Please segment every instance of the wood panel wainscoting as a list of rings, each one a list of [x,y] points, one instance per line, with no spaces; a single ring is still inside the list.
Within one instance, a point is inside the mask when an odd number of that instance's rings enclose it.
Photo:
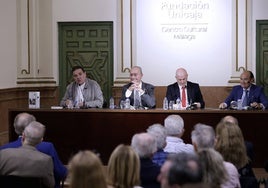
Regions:
[[[130,144],[131,138],[135,133],[144,132],[151,125],[155,123],[164,123],[164,119],[169,115],[176,114],[180,115],[184,120],[184,133],[183,138],[186,143],[191,143],[191,132],[195,124],[202,123],[209,125],[215,128],[218,122],[226,115],[231,115],[237,118],[241,129],[243,133],[245,140],[252,142],[254,147],[254,156],[253,167],[258,168],[263,167],[268,157],[268,150],[264,149],[268,147],[268,142],[265,142],[264,139],[268,130],[267,124],[268,120],[268,110],[253,111],[237,110],[221,110],[217,109],[191,110],[165,110],[161,109],[143,110],[99,109],[95,108],[89,109],[41,109],[9,109],[9,137],[10,141],[16,140],[17,136],[13,127],[13,120],[18,113],[27,112],[32,114],[42,123],[47,126],[44,140],[52,142],[57,150],[59,156],[65,165],[71,156],[80,150],[88,149],[97,151],[106,166],[111,153],[116,146],[121,143]]]
[[[201,91],[205,102],[205,106],[209,108],[218,108],[219,104],[222,102],[223,102],[230,92],[232,88],[233,87],[221,86],[200,86]],[[165,86],[155,86],[156,107],[157,108],[162,108],[163,100],[166,94],[166,91],[167,87]],[[120,86],[116,87],[113,87],[112,90],[113,97],[115,98],[115,104],[118,105],[120,100],[122,91],[122,87],[118,87]]]
[[[45,108],[49,107],[53,105],[57,105],[59,100],[58,101],[59,96],[58,87],[25,87],[21,88],[15,88],[1,89],[0,92],[0,111],[1,113],[0,118],[0,145],[2,145],[8,142],[8,109],[11,108],[28,108],[28,92],[31,91],[40,91],[40,104],[41,108]]]

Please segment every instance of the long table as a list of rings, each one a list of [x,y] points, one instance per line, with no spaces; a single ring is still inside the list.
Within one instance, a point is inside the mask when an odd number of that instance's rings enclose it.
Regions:
[[[25,112],[33,114],[38,121],[46,125],[46,132],[44,140],[52,142],[56,148],[60,157],[64,164],[67,164],[71,156],[80,150],[90,149],[99,153],[104,164],[107,164],[110,154],[119,143],[130,144],[132,136],[136,133],[143,132],[151,125],[155,123],[159,123],[163,124],[166,117],[171,114],[177,114],[181,115],[185,122],[185,133],[183,137],[186,143],[191,143],[190,136],[193,126],[197,123],[203,123],[215,127],[222,117],[229,115],[236,117],[242,130],[245,140],[250,141],[254,144],[255,158],[253,165],[255,167],[263,167],[264,162],[268,159],[268,111],[238,111],[211,109],[197,110],[188,111],[186,110],[164,110],[160,109],[146,110],[94,109],[62,109],[58,110],[48,109],[9,109],[9,140],[12,141],[18,139],[13,127],[13,120],[18,113]]]

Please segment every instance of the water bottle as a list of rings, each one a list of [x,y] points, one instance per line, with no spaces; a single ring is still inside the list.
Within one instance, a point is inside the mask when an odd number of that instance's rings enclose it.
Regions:
[[[179,97],[178,97],[176,101],[178,111],[179,110],[181,109],[181,101]]]
[[[109,101],[109,107],[110,109],[114,109],[114,98],[112,96]]]
[[[175,101],[171,100],[170,99],[168,109],[173,110],[174,108],[174,102]]]
[[[125,103],[125,109],[130,109],[130,99],[128,98],[126,98]]]
[[[168,110],[168,101],[166,97],[165,97],[163,101],[163,108],[164,110]]]

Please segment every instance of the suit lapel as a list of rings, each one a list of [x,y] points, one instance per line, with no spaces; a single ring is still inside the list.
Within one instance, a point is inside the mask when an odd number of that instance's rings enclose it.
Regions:
[[[175,101],[179,96],[181,100],[180,91],[180,89],[177,83],[176,82],[175,90],[176,96],[177,94]]]
[[[192,99],[192,87],[190,83],[188,81],[187,84],[187,98],[189,105],[191,103],[190,99]]]

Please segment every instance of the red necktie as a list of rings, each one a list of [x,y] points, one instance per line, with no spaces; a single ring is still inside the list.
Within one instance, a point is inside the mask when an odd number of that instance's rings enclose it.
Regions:
[[[186,98],[185,87],[182,87],[182,107],[186,107]]]

